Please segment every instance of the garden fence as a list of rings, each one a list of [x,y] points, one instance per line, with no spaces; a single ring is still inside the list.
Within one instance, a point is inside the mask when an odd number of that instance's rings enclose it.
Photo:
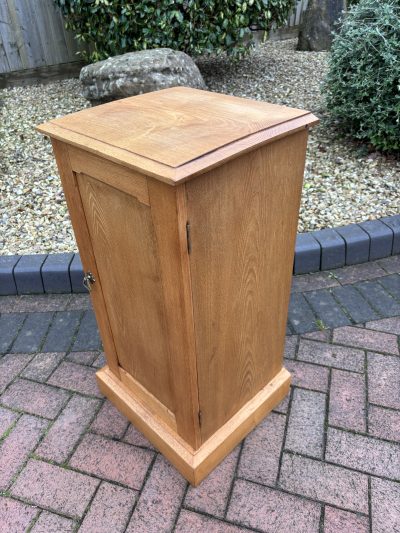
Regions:
[[[74,37],[73,33],[65,30],[62,17],[53,0],[0,0],[0,74],[20,71],[42,67],[72,63],[78,61],[77,52],[80,48]],[[297,0],[292,14],[288,19],[287,26],[288,34],[275,32],[273,39],[288,36],[301,22],[302,15],[307,6],[308,0]]]
[[[79,46],[71,32],[65,30],[63,19],[53,0],[0,0],[0,73],[4,73],[30,69],[47,66],[74,62],[79,59],[77,53]]]

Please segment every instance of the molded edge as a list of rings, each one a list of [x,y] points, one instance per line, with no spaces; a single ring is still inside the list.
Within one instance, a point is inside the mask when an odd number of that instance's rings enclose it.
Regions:
[[[122,382],[105,366],[97,372],[96,376],[99,389],[117,408],[122,414],[128,418],[177,469],[192,485],[197,486],[233,449],[265,416],[284,399],[289,390],[291,377],[288,371],[284,368],[260,391],[247,403],[211,437],[196,450],[191,447],[175,432],[166,424],[147,409],[141,402],[137,400]]]

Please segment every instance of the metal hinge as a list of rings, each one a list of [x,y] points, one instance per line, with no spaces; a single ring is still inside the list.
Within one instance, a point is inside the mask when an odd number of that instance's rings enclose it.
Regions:
[[[201,409],[198,413],[199,426],[201,427],[202,423],[202,414]]]
[[[186,224],[186,230],[187,244],[187,248],[189,255],[191,252],[191,241],[190,228],[190,224],[188,221]]]
[[[95,279],[92,273],[89,271],[90,272],[86,272],[83,279],[83,284],[88,291],[90,292],[91,290],[91,284],[95,283],[96,280]]]

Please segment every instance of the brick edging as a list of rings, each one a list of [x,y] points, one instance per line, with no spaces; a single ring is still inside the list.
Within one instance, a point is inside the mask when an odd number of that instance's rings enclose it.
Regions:
[[[400,214],[361,223],[297,234],[293,274],[302,274],[338,268],[348,265],[353,265],[371,261],[393,255],[400,254]],[[57,254],[48,254],[0,256],[0,295],[72,293],[84,293],[88,291],[82,286],[83,270],[79,254],[69,253],[59,253]]]
[[[375,220],[333,228],[324,229],[306,233],[297,234],[295,253],[294,268],[294,274],[304,274],[312,272],[334,269],[349,265],[353,265],[375,260],[400,253],[400,214]]]

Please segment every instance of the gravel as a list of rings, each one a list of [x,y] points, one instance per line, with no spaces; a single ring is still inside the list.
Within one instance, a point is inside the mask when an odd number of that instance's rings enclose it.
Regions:
[[[50,141],[35,131],[33,127],[52,118],[76,111],[89,105],[80,95],[80,89],[78,80],[68,80],[44,85],[38,85],[0,90],[0,101],[3,100],[2,113],[0,124],[0,254],[21,254],[75,251],[76,246],[51,146]]]
[[[223,57],[198,59],[198,64],[210,90],[307,109],[315,113],[321,120],[321,125],[312,129],[309,141],[299,224],[299,231],[308,231],[400,213],[400,160],[374,152],[369,153],[365,146],[343,138],[338,130],[328,123],[328,114],[321,96],[320,88],[327,66],[327,52],[311,53],[295,51],[296,40],[280,41],[263,44],[247,58],[235,63]],[[38,85],[0,90],[0,154],[0,254],[75,251],[76,245],[49,141],[34,131],[34,126],[47,120],[87,107],[87,102],[81,97],[79,80],[66,80],[42,86]]]

